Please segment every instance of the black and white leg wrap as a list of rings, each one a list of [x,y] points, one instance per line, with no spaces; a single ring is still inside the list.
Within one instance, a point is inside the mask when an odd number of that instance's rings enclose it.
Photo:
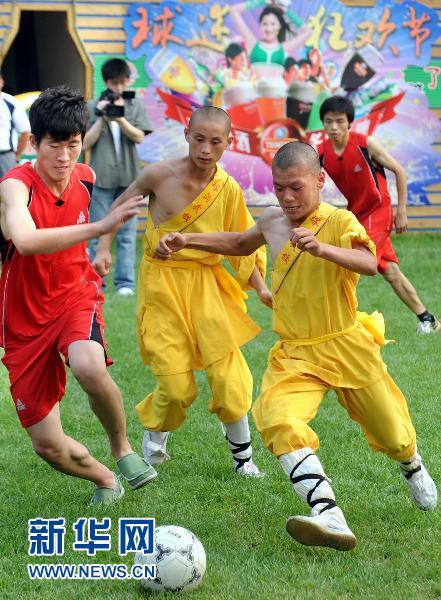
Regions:
[[[279,459],[282,467],[292,483],[295,491],[300,498],[307,501],[311,508],[318,514],[326,510],[336,507],[335,496],[324,471],[318,458],[310,448],[302,448],[302,449],[280,456]]]
[[[232,453],[236,470],[240,469],[243,465],[251,460],[252,456],[252,450],[250,438],[250,432],[248,424],[248,418],[246,414],[243,418],[236,422],[224,425],[225,432],[225,436],[228,442],[229,447]]]
[[[421,457],[417,452],[407,461],[400,461],[398,462],[402,475],[408,480],[417,472],[421,471],[421,466],[422,462]]]

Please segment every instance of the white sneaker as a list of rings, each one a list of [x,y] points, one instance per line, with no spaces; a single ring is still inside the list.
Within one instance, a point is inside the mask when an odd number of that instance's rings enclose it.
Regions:
[[[340,508],[336,507],[326,510],[319,514],[313,509],[310,517],[304,516],[294,516],[289,518],[286,525],[287,532],[297,541],[303,545],[312,546],[319,546],[330,547],[338,550],[345,551],[351,550],[355,547],[357,542],[355,536],[347,525],[343,514]]]
[[[265,473],[260,471],[253,461],[249,460],[240,467],[235,469],[236,473],[246,477],[257,478],[261,478],[265,477]]]
[[[170,455],[166,452],[166,446],[169,432],[152,432],[146,429],[144,433],[142,445],[142,449],[144,457],[149,464],[154,465],[160,465],[170,459]]]
[[[126,287],[122,287],[117,290],[117,294],[120,296],[131,296],[135,293],[133,289]]]
[[[405,478],[407,484],[409,488],[411,496],[418,508],[425,511],[433,510],[437,505],[437,490],[435,484],[422,463],[421,465],[421,469],[414,473],[410,478],[406,478],[406,472],[401,468],[401,472]]]
[[[428,321],[423,321],[418,324],[417,333],[421,335],[439,332],[441,332],[441,324],[436,318],[434,322]]]

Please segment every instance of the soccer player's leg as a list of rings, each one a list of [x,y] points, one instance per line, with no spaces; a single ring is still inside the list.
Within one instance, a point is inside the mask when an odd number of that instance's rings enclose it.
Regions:
[[[144,457],[151,464],[157,465],[161,464],[170,458],[166,448],[169,432],[178,429],[185,420],[187,409],[197,397],[197,389],[193,371],[169,375],[156,375],[157,384],[153,392],[135,406],[139,418],[145,430],[142,444]]]
[[[343,389],[338,392],[340,402],[347,410],[352,419],[359,423],[371,448],[376,451],[381,451],[397,462],[401,473],[405,479],[412,499],[421,510],[431,510],[435,508],[437,503],[437,491],[434,483],[423,464],[420,456],[417,451],[415,430],[409,415],[407,403],[401,391],[389,375],[385,373],[384,377],[368,387],[356,390]]]
[[[117,463],[118,469],[133,490],[143,486],[156,477],[157,473],[148,463],[132,450],[126,434],[126,424],[123,400],[120,390],[109,374],[106,367],[111,361],[105,352],[104,327],[99,303],[92,303],[87,302],[69,312],[63,320],[59,343],[59,350],[66,358],[73,374],[83,389],[88,395],[90,405],[93,411],[100,421],[108,436],[111,451]]]
[[[253,416],[266,446],[279,460],[284,471],[291,481],[295,493],[311,507],[311,516],[293,516],[288,519],[286,527],[289,534],[297,541],[305,545],[330,547],[340,550],[350,550],[356,546],[356,538],[347,525],[343,514],[335,501],[335,496],[315,451],[319,445],[318,437],[308,424],[316,415],[327,388],[318,382],[307,381],[305,376],[302,381],[285,369],[280,361],[273,361],[267,369],[262,384],[262,391],[253,408]]]
[[[112,472],[93,458],[82,444],[65,435],[60,420],[59,403],[65,391],[65,368],[59,354],[57,346],[58,329],[59,323],[53,322],[46,327],[44,339],[36,338],[19,347],[8,344],[8,350],[3,360],[8,369],[11,383],[11,391],[21,423],[30,437],[35,452],[52,467],[60,472],[91,481],[101,490],[105,490],[100,501],[108,503],[117,499],[123,494],[122,488],[116,481]]]
[[[262,477],[263,475],[253,461],[250,431],[248,421],[248,412],[251,406],[253,383],[252,377],[247,364],[240,350],[236,349],[221,359],[211,364],[206,369],[208,381],[212,392],[212,399],[209,405],[209,411],[216,413],[223,425],[227,441],[233,457],[233,466],[236,473],[249,477]]]

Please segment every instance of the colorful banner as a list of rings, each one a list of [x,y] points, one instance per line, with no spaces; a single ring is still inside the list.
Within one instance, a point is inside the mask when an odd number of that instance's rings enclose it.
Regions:
[[[234,1],[229,4],[210,1],[194,4],[173,1],[131,4],[125,21],[127,59],[138,66],[141,62],[151,83],[142,93],[155,130],[141,145],[140,156],[146,163],[183,155],[188,151],[182,132],[193,110],[201,105],[215,105],[226,109],[232,118],[234,139],[233,147],[223,155],[222,166],[241,183],[249,204],[273,203],[270,167],[272,157],[280,146],[292,139],[302,139],[317,145],[323,135],[319,112],[320,105],[328,97],[337,93],[349,96],[357,107],[353,129],[377,136],[398,161],[405,166],[409,180],[409,203],[428,203],[424,188],[441,180],[436,164],[440,156],[431,146],[440,134],[440,122],[430,108],[440,108],[439,79],[441,68],[431,57],[431,48],[440,34],[436,11],[414,1],[378,0],[373,8],[347,7],[336,1],[305,0],[293,2],[283,0],[270,4],[264,0]]]

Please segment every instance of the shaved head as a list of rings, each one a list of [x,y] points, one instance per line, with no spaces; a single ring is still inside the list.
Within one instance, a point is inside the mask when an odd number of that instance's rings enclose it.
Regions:
[[[194,126],[196,122],[201,121],[199,120],[211,121],[224,124],[227,135],[231,132],[231,120],[227,112],[220,108],[211,106],[204,106],[194,111],[191,116],[190,120],[188,124],[188,130],[191,130],[192,126]]]
[[[314,148],[305,142],[295,141],[284,145],[278,150],[273,159],[272,166],[273,170],[276,169],[285,170],[291,167],[303,167],[312,173],[319,173],[321,169],[320,162],[318,155]]]

